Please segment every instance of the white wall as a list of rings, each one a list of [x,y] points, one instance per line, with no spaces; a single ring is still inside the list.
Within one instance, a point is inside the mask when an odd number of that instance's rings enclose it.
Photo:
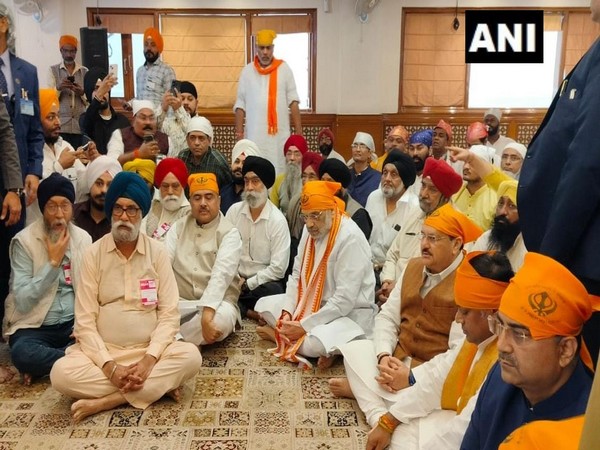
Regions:
[[[317,113],[355,114],[397,113],[399,87],[401,7],[455,7],[455,0],[382,0],[370,15],[367,24],[361,24],[354,14],[355,0],[331,0],[331,12],[325,13],[323,9],[325,0],[127,0],[127,7],[154,8],[235,8],[243,9],[256,8],[317,8]],[[43,5],[44,17],[42,23],[37,23],[30,17],[15,13],[17,35],[17,54],[37,66],[41,87],[46,84],[48,67],[60,60],[58,41],[60,35],[68,33],[78,36],[80,27],[86,26],[86,7],[123,7],[123,0],[38,0]],[[589,0],[459,0],[460,7],[558,7],[589,7]],[[14,0],[1,0],[12,6]]]

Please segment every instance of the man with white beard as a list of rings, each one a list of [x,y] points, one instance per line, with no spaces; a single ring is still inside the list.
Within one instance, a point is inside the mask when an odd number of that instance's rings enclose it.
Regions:
[[[307,143],[304,137],[293,133],[286,141],[284,145],[284,152],[286,164],[286,172],[278,175],[276,179],[270,194],[270,199],[273,204],[281,210],[285,216],[292,198],[299,195],[302,189],[302,157],[309,151]]]
[[[238,270],[241,286],[239,304],[242,315],[257,320],[261,317],[253,310],[257,300],[264,296],[284,293],[284,278],[289,262],[291,240],[286,218],[273,204],[268,197],[268,189],[273,185],[275,178],[275,169],[272,163],[266,159],[256,156],[247,156],[242,171],[244,179],[244,189],[241,202],[233,204],[225,216],[240,232],[242,239],[242,253]]]
[[[91,238],[87,232],[75,226],[72,221],[75,192],[72,182],[58,173],[53,173],[40,183],[38,190],[38,204],[43,217],[37,220],[16,235],[10,245],[12,278],[11,291],[6,300],[6,309],[3,327],[5,335],[9,335],[9,344],[12,361],[21,374],[24,385],[30,385],[33,379],[48,375],[54,363],[65,354],[66,347],[73,343],[72,334],[74,318],[75,289],[79,280],[78,276],[83,252],[91,243]]]
[[[147,216],[142,220],[142,231],[149,236],[160,241],[164,240],[167,233],[176,220],[187,215],[190,211],[190,204],[185,195],[184,190],[187,185],[188,173],[184,162],[177,158],[165,158],[157,165],[154,177],[154,186],[159,189],[158,194],[154,196],[150,210]]]

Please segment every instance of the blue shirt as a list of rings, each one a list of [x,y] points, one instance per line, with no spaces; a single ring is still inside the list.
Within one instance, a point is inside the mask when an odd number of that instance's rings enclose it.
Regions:
[[[498,363],[494,365],[480,391],[475,409],[471,417],[471,421],[461,444],[461,450],[497,450],[501,442],[513,431],[526,423],[537,420],[558,420],[584,414],[593,380],[579,360],[571,376],[561,388],[550,397],[531,407],[520,388],[504,382],[501,377],[501,369]]]
[[[381,172],[378,171],[368,166],[367,169],[357,174],[353,168],[351,171],[351,182],[348,188],[348,194],[364,207],[366,206],[367,199],[370,193],[379,188],[381,180]]]

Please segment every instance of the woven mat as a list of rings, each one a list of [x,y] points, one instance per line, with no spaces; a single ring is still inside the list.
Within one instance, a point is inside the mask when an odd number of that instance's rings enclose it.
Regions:
[[[221,343],[203,349],[203,366],[199,374],[185,385],[183,399],[179,404],[165,397],[144,411],[129,407],[119,408],[92,416],[76,426],[72,426],[69,410],[72,401],[52,389],[47,379],[34,382],[30,387],[21,386],[17,377],[5,384],[0,384],[0,449],[80,449],[111,450],[115,449],[164,450],[194,449],[219,450],[255,449],[260,450],[352,450],[364,449],[369,428],[355,401],[333,398],[326,383],[330,376],[343,376],[344,368],[339,358],[331,369],[300,370],[292,364],[279,361],[266,351],[274,345],[257,337],[253,322],[244,321],[242,329]],[[0,364],[9,361],[7,345],[0,344]]]

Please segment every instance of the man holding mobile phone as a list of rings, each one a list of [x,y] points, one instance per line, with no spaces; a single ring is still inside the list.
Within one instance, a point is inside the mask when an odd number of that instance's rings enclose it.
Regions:
[[[173,80],[172,87],[163,96],[160,113],[157,116],[158,128],[165,133],[171,138],[173,145],[172,154],[176,156],[188,147],[186,139],[186,133],[188,124],[191,118],[197,115],[198,95],[195,85],[188,81]]]
[[[82,134],[79,123],[79,118],[85,111],[87,107],[89,99],[86,99],[84,91],[84,77],[88,70],[87,68],[78,64],[75,60],[77,53],[78,45],[78,41],[76,37],[69,35],[62,35],[59,41],[59,46],[62,58],[61,63],[49,67],[48,86],[56,88],[59,92],[61,129],[61,136],[75,148],[82,145]]]

